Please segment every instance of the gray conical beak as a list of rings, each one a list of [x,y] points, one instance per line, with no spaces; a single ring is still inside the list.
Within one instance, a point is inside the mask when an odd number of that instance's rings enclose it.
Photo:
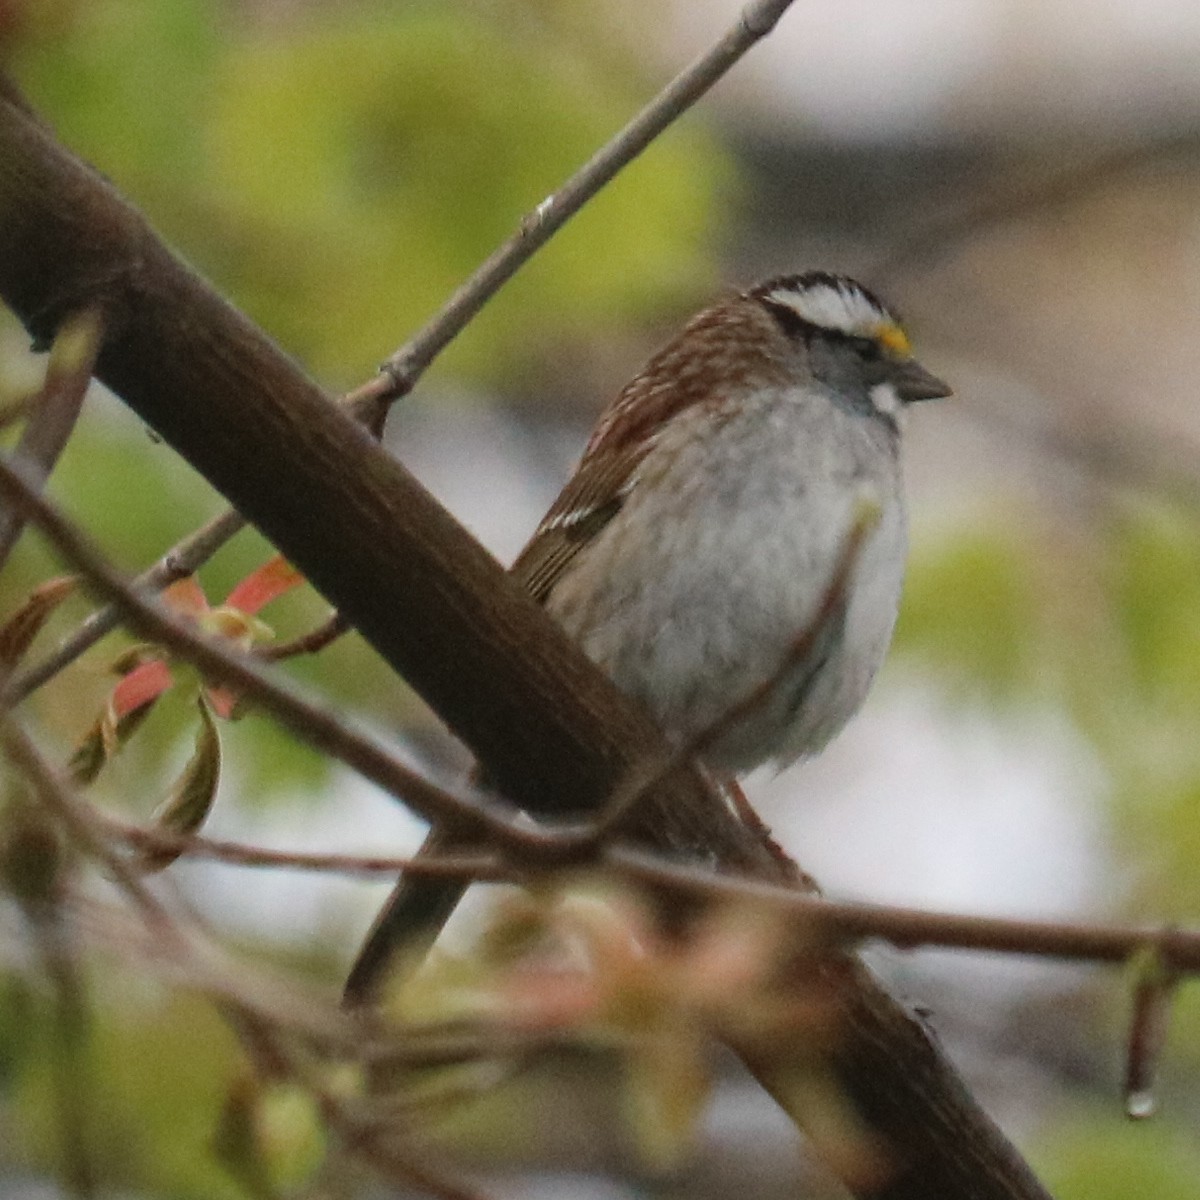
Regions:
[[[953,392],[949,385],[928,371],[914,359],[908,359],[893,366],[890,379],[902,401],[908,403],[951,396]]]

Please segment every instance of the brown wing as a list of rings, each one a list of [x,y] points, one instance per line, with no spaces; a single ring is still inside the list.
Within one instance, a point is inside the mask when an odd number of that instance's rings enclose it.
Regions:
[[[642,371],[626,385],[599,420],[578,468],[511,569],[538,601],[544,603],[576,554],[619,512],[635,470],[653,442],[653,431],[693,404],[744,388],[746,356],[753,357],[760,380],[774,361],[773,348],[779,335],[774,321],[758,303],[736,296],[697,315],[677,337],[655,354]],[[730,353],[731,341],[738,353]]]
[[[512,573],[530,592],[539,603],[544,603],[573,558],[620,511],[635,469],[648,448],[644,444],[639,448],[613,451],[600,449],[586,455],[511,568]]]

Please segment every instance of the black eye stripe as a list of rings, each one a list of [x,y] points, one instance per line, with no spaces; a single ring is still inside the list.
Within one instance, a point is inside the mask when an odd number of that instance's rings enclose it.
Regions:
[[[774,318],[785,334],[794,339],[807,341],[826,332],[815,324],[804,319],[788,304],[763,298],[762,302],[767,310]]]

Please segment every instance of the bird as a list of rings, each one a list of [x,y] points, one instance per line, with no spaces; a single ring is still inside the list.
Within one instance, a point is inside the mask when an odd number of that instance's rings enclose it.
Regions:
[[[900,450],[902,428],[910,404],[952,395],[951,388],[917,361],[901,321],[871,289],[845,275],[814,270],[775,277],[722,298],[693,317],[613,399],[598,420],[575,470],[510,570],[620,688],[641,703],[676,744],[701,746],[704,766],[719,776],[736,777],[767,763],[781,768],[820,751],[858,711],[890,646],[907,560],[907,522]],[[345,986],[348,1003],[363,1003],[374,993],[398,940],[431,940],[462,894],[456,880],[404,877],[369,934]],[[422,852],[446,845],[436,829]]]

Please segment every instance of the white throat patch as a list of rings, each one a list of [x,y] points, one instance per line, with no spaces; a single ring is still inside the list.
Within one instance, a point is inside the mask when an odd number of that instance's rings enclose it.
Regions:
[[[875,385],[871,388],[869,394],[871,402],[877,412],[899,419],[904,409],[894,384],[890,382],[884,382]]]

